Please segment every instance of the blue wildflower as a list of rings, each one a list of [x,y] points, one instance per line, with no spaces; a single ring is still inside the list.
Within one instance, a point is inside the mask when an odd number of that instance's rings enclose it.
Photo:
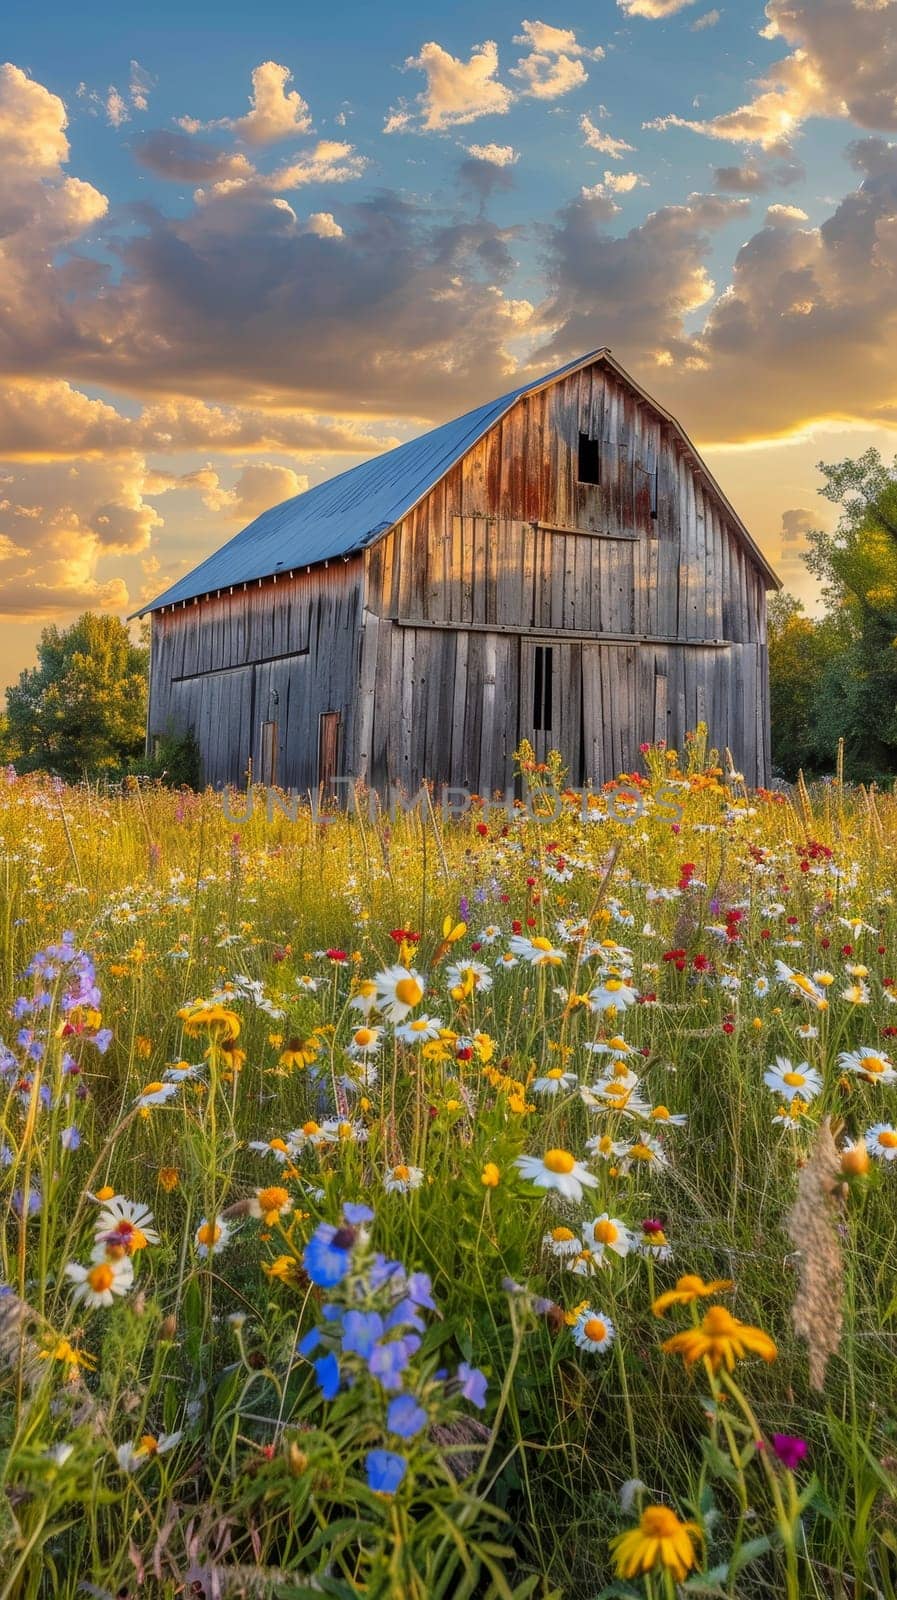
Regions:
[[[319,1330],[315,1328],[309,1331],[297,1344],[297,1353],[301,1356],[307,1359],[315,1349],[317,1349],[321,1341]]]
[[[384,1322],[379,1313],[348,1310],[343,1320],[343,1348],[346,1352],[356,1354],[364,1360],[369,1361],[378,1340],[382,1338],[384,1331]]]
[[[480,1410],[484,1409],[488,1385],[485,1375],[478,1369],[470,1367],[466,1362],[462,1362],[457,1369],[457,1376],[463,1397]]]
[[[346,1222],[351,1225],[358,1225],[374,1220],[375,1212],[365,1204],[348,1202],[343,1207],[343,1215]]]
[[[374,1492],[391,1495],[398,1489],[407,1471],[407,1463],[405,1459],[393,1452],[382,1449],[370,1451],[366,1458],[367,1486]]]
[[[345,1244],[337,1237],[344,1232],[331,1224],[321,1223],[307,1242],[303,1256],[303,1264],[311,1282],[320,1287],[332,1287],[341,1282],[350,1269],[350,1247],[355,1238],[350,1238]]]
[[[390,1401],[387,1412],[387,1426],[389,1431],[405,1439],[409,1439],[422,1431],[427,1424],[427,1414],[412,1395],[400,1394]]]
[[[328,1401],[334,1399],[339,1390],[340,1380],[340,1371],[338,1359],[332,1352],[314,1361],[313,1365],[323,1398]]]
[[[81,1141],[79,1130],[76,1125],[72,1125],[62,1130],[60,1137],[63,1150],[74,1151],[79,1148]]]
[[[432,1292],[432,1283],[428,1274],[417,1270],[409,1275],[407,1285],[407,1293],[409,1298],[415,1306],[435,1310],[436,1308]]]
[[[408,1336],[380,1344],[373,1350],[368,1364],[371,1374],[376,1377],[387,1391],[400,1389],[402,1385],[402,1376],[408,1365],[411,1356],[420,1345],[420,1339],[415,1335]]]

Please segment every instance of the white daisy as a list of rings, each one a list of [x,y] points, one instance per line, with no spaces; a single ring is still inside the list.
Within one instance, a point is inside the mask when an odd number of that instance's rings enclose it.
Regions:
[[[840,998],[854,1005],[866,1005],[870,1003],[870,993],[868,985],[863,980],[857,980],[840,991]]]
[[[567,1151],[562,1149],[550,1149],[543,1157],[528,1155],[519,1156],[514,1163],[523,1177],[539,1187],[557,1191],[565,1198],[575,1202],[581,1201],[584,1187],[596,1187],[597,1179]]]
[[[316,1147],[326,1142],[322,1127],[317,1121],[310,1119],[301,1127],[291,1131],[288,1136],[288,1144],[291,1155],[299,1154],[310,1145]]]
[[[638,1001],[638,991],[622,977],[617,975],[609,975],[590,992],[589,999],[590,1007],[593,1012],[604,1012],[612,1007],[618,1010],[624,1010]]]
[[[777,1056],[775,1065],[771,1065],[764,1073],[764,1082],[771,1091],[780,1096],[788,1103],[797,1097],[806,1102],[813,1098],[822,1087],[822,1079],[818,1070],[809,1066],[808,1062],[802,1062],[795,1067],[787,1058]]]
[[[305,992],[312,993],[317,992],[318,986],[318,981],[312,976],[308,974],[303,974],[296,977],[296,987]]]
[[[119,1244],[130,1252],[159,1242],[160,1235],[153,1225],[154,1220],[153,1213],[141,1203],[128,1200],[119,1195],[105,1203],[95,1222],[95,1236],[109,1243]]]
[[[545,1075],[536,1079],[531,1086],[534,1093],[552,1096],[562,1092],[568,1092],[575,1088],[577,1083],[577,1077],[575,1073],[565,1072],[562,1068],[556,1067],[548,1070]]]
[[[603,1264],[600,1257],[596,1257],[588,1247],[583,1247],[576,1255],[568,1258],[565,1264],[568,1271],[581,1276],[597,1276]]]
[[[377,1006],[377,983],[372,979],[359,980],[356,991],[349,1001],[350,1008],[359,1011],[366,1019]]]
[[[519,959],[509,951],[500,954],[497,959],[497,965],[503,969],[511,969],[519,965]]]
[[[438,1038],[443,1026],[441,1019],[424,1015],[416,1018],[411,1019],[396,1027],[395,1032],[397,1038],[408,1044],[422,1044]]]
[[[864,1137],[869,1154],[880,1161],[890,1162],[897,1160],[897,1129],[891,1124],[879,1123],[868,1130]]]
[[[136,1106],[141,1108],[164,1104],[177,1093],[178,1087],[177,1083],[156,1081],[146,1085],[133,1102]]]
[[[278,1138],[267,1141],[249,1141],[247,1148],[258,1153],[272,1156],[279,1164],[283,1164],[290,1159],[290,1151],[286,1142]]]
[[[606,1133],[593,1135],[586,1142],[585,1147],[591,1158],[597,1158],[609,1162],[622,1155],[628,1146],[625,1142],[614,1140],[612,1136]]]
[[[543,1249],[558,1258],[565,1258],[577,1255],[582,1250],[582,1240],[569,1228],[562,1225],[554,1228],[545,1234],[542,1241]]]
[[[470,961],[465,963],[454,963],[446,969],[445,979],[449,992],[453,998],[465,998],[471,992],[487,992],[492,988],[493,978],[487,967],[478,961]]]
[[[584,1307],[579,1313],[571,1329],[571,1335],[577,1347],[589,1353],[598,1354],[606,1352],[613,1342],[616,1332],[614,1325],[609,1316],[594,1310],[590,1307]]]
[[[74,1302],[82,1302],[90,1308],[110,1307],[115,1297],[125,1295],[132,1288],[134,1274],[133,1263],[130,1256],[124,1255],[115,1259],[106,1259],[94,1263],[88,1267],[72,1261],[65,1266],[65,1275],[76,1285],[73,1296]]]
[[[195,1232],[194,1243],[198,1256],[202,1259],[222,1253],[229,1241],[231,1232],[230,1226],[226,1220],[220,1216],[216,1216],[211,1222],[204,1216]]]
[[[323,1139],[328,1143],[341,1143],[366,1142],[369,1136],[368,1130],[362,1122],[354,1122],[344,1119],[327,1119],[322,1126],[321,1133]]]
[[[150,1435],[141,1436],[135,1443],[126,1443],[117,1448],[116,1455],[119,1466],[124,1472],[132,1472],[156,1456],[167,1452],[176,1447],[182,1436],[182,1430],[171,1434],[163,1434],[157,1437]]]
[[[890,1083],[897,1079],[897,1072],[887,1055],[879,1052],[872,1047],[863,1046],[852,1052],[841,1052],[838,1057],[839,1066],[864,1077],[869,1081],[884,1083]]]
[[[426,980],[415,970],[400,965],[396,965],[376,974],[374,979],[378,1008],[390,1022],[402,1022],[420,1002],[426,989]]]
[[[649,1120],[668,1126],[685,1127],[689,1118],[683,1113],[673,1113],[662,1103],[650,1109]]]
[[[478,938],[480,943],[486,946],[490,946],[496,942],[501,936],[502,930],[497,926],[493,925],[489,925],[479,932]]]
[[[603,1263],[605,1253],[609,1251],[623,1259],[636,1245],[635,1237],[624,1223],[605,1212],[583,1226],[583,1238],[585,1243],[599,1261]]]
[[[423,1182],[424,1174],[422,1169],[402,1164],[398,1164],[390,1169],[384,1176],[384,1186],[387,1192],[396,1192],[405,1193],[419,1188]]]
[[[380,1050],[382,1043],[382,1029],[366,1023],[354,1030],[351,1041],[348,1046],[348,1054],[355,1058],[367,1058],[375,1054]]]
[[[510,951],[521,960],[535,966],[554,966],[561,965],[565,959],[564,952],[554,947],[549,939],[540,936],[530,939],[523,935],[513,935],[510,941]]]

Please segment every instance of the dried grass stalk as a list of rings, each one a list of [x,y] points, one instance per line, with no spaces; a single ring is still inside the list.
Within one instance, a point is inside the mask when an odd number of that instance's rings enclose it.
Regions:
[[[810,1384],[816,1391],[823,1388],[828,1360],[839,1348],[843,1324],[843,1284],[844,1268],[838,1230],[841,1196],[841,1158],[833,1136],[830,1119],[826,1118],[820,1127],[809,1158],[800,1173],[796,1200],[786,1220],[786,1230],[798,1256],[799,1285],[792,1309],[792,1322],[798,1335],[807,1342]]]

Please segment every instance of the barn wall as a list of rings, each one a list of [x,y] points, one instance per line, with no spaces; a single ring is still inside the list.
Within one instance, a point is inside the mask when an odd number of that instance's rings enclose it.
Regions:
[[[361,560],[356,560],[253,586],[153,615],[149,736],[192,728],[200,746],[205,780],[214,785],[244,782],[251,758],[254,777],[304,791],[318,782],[319,717],[332,710],[341,715],[341,747],[352,750],[362,585]]]
[[[369,616],[365,626],[358,768],[379,791],[396,784],[413,793],[423,779],[467,787],[481,795],[504,790],[514,782],[513,752],[526,736],[541,760],[555,747],[562,750],[572,784],[597,784],[640,767],[639,744],[662,739],[681,750],[685,733],[703,719],[731,749],[737,768],[751,780],[769,759],[764,750],[768,713],[766,697],[755,690],[764,681],[765,654],[757,643],[722,646],[603,643],[590,639],[405,625]],[[552,729],[538,732],[532,722],[533,682],[532,649],[549,645],[553,653]]]
[[[750,782],[765,781],[769,773],[765,577],[677,432],[612,373],[597,364],[521,400],[367,556],[366,632],[378,632],[363,654],[362,699],[368,708],[358,756],[369,750],[376,782],[386,775],[416,784],[423,775],[486,789],[511,781],[510,754],[524,734],[540,748],[560,744],[574,776],[603,780],[637,764],[639,742],[664,737],[673,745],[703,717],[720,747],[728,746]],[[532,660],[519,636],[553,645],[558,700],[551,739],[531,729]],[[600,485],[577,482],[579,432],[600,440]],[[375,681],[391,706],[373,715],[371,686]]]

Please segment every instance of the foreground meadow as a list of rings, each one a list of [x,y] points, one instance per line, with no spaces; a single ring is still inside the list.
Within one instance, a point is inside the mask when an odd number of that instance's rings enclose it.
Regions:
[[[897,1379],[894,1264],[897,1227],[897,1005],[897,800],[831,786],[812,795],[750,794],[718,768],[700,730],[683,754],[648,749],[642,775],[587,802],[564,792],[559,768],[524,771],[529,805],[444,818],[437,803],[407,813],[319,817],[232,799],[140,787],[119,795],[0,774],[0,1207],[0,1597],[233,1595],[413,1597],[786,1596],[897,1597]]]

